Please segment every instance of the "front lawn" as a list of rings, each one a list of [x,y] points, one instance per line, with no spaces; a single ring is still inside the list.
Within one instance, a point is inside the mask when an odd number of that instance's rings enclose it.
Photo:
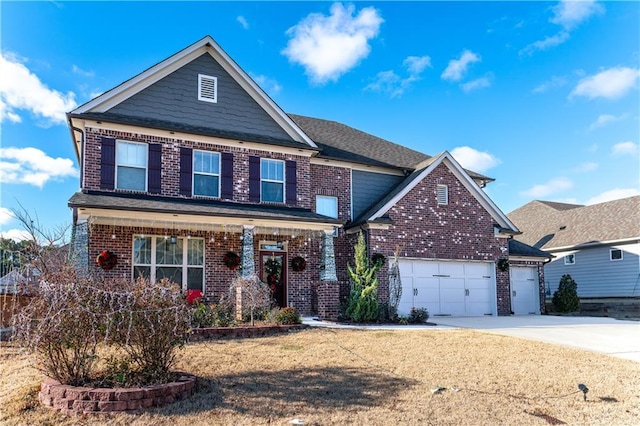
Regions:
[[[128,414],[80,418],[64,416],[39,406],[34,399],[42,377],[14,347],[0,347],[0,424],[34,424],[195,425],[206,424],[245,425],[268,424],[288,425],[292,419],[302,419],[305,425],[353,424],[358,425],[408,424],[413,425],[561,424],[618,425],[637,424],[640,414],[640,363],[574,349],[466,330],[422,330],[378,331],[312,329],[285,335],[263,338],[203,342],[187,345],[181,353],[178,368],[199,376],[198,392],[190,399],[137,415]],[[585,403],[577,383],[585,383],[590,389]],[[432,390],[440,386],[448,389],[433,395]]]

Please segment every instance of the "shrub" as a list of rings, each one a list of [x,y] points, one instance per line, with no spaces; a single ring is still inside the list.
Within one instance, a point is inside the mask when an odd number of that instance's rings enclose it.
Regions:
[[[577,293],[577,284],[568,273],[561,277],[558,289],[554,293],[552,300],[553,306],[556,311],[563,313],[575,312],[580,310],[580,300]]]
[[[227,327],[231,326],[235,324],[234,309],[234,304],[231,300],[231,298],[226,297],[223,295],[220,300],[218,304],[211,305],[213,316],[213,325],[219,327]]]
[[[407,322],[413,324],[417,324],[426,322],[428,320],[429,316],[427,309],[423,308],[417,308],[413,307],[411,310],[409,315],[407,319]]]
[[[256,318],[264,318],[271,306],[272,302],[271,294],[269,286],[262,282],[255,273],[246,277],[239,276],[234,279],[230,288],[230,295],[236,295],[239,288],[241,295],[242,318],[249,318],[253,326]]]
[[[297,310],[293,307],[286,307],[281,309],[276,313],[274,318],[276,323],[281,324],[287,325],[296,324],[301,324],[301,318]]]
[[[378,300],[378,286],[377,273],[382,265],[381,263],[371,264],[366,254],[366,246],[363,233],[361,231],[354,249],[355,249],[354,259],[355,265],[353,269],[349,263],[347,266],[351,284],[351,290],[345,314],[351,320],[355,322],[368,322],[375,321],[378,317],[379,313]]]
[[[192,310],[191,327],[196,328],[211,327],[215,321],[215,314],[213,308],[209,305],[199,300],[194,306]]]

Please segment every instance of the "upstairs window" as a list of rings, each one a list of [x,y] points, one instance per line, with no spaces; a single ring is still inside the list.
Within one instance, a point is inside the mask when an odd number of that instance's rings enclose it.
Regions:
[[[570,254],[565,256],[564,257],[564,264],[567,265],[574,265],[575,263],[575,254]]]
[[[437,185],[437,204],[440,205],[448,205],[448,189],[447,185]]]
[[[610,260],[613,261],[619,261],[623,260],[623,253],[621,249],[610,249]]]
[[[261,169],[260,175],[261,177],[261,201],[265,202],[284,203],[284,190],[285,184],[284,161],[267,159],[261,159],[260,165]]]
[[[116,188],[120,189],[138,191],[146,191],[147,187],[147,170],[148,148],[147,144],[121,141],[117,141],[116,154]]]
[[[193,195],[197,196],[220,197],[220,154],[213,152],[193,150]]]
[[[330,196],[316,195],[316,213],[336,219],[338,218],[338,201],[337,197]]]
[[[200,74],[198,76],[198,100],[213,103],[217,103],[217,79],[216,77]]]

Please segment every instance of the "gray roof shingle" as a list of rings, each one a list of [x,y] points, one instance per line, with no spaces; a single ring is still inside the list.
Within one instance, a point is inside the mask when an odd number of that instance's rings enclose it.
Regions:
[[[547,252],[531,246],[519,241],[512,238],[508,240],[509,256],[534,257],[540,257],[551,258],[554,256]]]
[[[522,234],[517,236],[517,240],[538,248],[549,250],[560,247],[570,247],[583,244],[607,241],[614,241],[632,238],[640,238],[640,196],[626,198],[587,206],[567,205],[574,207],[567,208],[559,207],[554,203],[533,201],[515,210],[507,215],[512,222],[521,230]]]

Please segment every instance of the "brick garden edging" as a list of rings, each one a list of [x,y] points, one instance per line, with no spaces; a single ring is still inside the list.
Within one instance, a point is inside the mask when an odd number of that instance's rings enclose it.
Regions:
[[[220,338],[240,338],[261,337],[270,336],[278,334],[301,330],[307,328],[309,325],[301,324],[294,324],[292,325],[265,325],[233,327],[210,327],[193,329],[190,337],[190,341],[199,341]]]
[[[146,408],[163,406],[185,398],[193,394],[195,390],[196,377],[182,372],[180,377],[177,381],[165,384],[133,388],[100,388],[78,387],[63,385],[52,379],[47,379],[42,383],[38,398],[44,406],[55,409],[67,414],[80,414],[107,413],[131,411],[138,411]]]

